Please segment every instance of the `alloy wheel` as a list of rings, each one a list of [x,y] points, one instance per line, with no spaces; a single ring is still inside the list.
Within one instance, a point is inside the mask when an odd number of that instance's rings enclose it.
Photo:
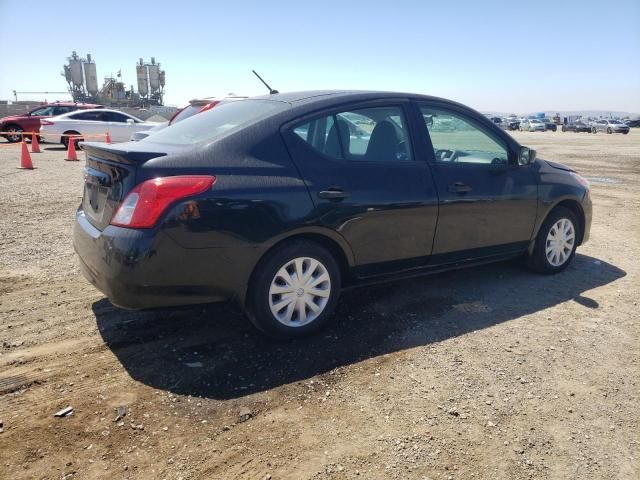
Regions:
[[[301,327],[312,322],[322,314],[331,296],[331,282],[328,270],[320,261],[309,257],[299,257],[289,261],[277,271],[270,285],[269,292],[269,307],[275,319],[282,324],[289,327]]]
[[[20,142],[22,139],[22,135],[23,129],[19,127],[9,127],[6,132],[10,132],[6,137],[9,142],[13,143]]]
[[[558,267],[564,264],[572,254],[575,242],[575,229],[573,224],[568,218],[561,218],[551,227],[548,233],[546,241],[546,257],[550,265],[554,267]]]

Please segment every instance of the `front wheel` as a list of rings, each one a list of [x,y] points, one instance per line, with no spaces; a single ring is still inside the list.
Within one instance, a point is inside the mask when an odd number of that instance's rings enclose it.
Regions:
[[[11,125],[4,129],[7,133],[4,137],[11,143],[16,143],[22,141],[22,137],[23,129],[16,125]]]
[[[548,274],[555,274],[565,269],[574,257],[579,237],[579,223],[575,214],[569,209],[562,207],[556,207],[548,216],[541,227],[536,238],[534,249],[528,260],[528,266],[539,273]]]
[[[596,127],[593,127],[591,131],[594,135],[595,133],[596,135],[597,131]]]
[[[607,134],[611,134],[613,133],[611,128],[607,128]]]
[[[328,322],[337,303],[341,288],[340,272],[336,261],[330,252],[315,242],[303,240],[285,244],[269,254],[258,264],[248,287],[246,309],[249,318],[258,329],[270,336],[277,338],[293,338],[305,336],[317,331]]]

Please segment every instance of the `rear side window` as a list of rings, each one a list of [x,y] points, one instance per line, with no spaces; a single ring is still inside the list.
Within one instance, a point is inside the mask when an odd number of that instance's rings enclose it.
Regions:
[[[401,107],[392,106],[388,107],[376,107],[340,112],[334,115],[325,116],[295,127],[292,131],[314,149],[333,158],[357,161],[374,161],[378,162],[395,161],[406,161],[412,159],[405,119]]]
[[[152,135],[142,140],[168,144],[185,145],[214,140],[229,132],[245,127],[276,113],[288,108],[288,104],[270,100],[246,100],[237,102],[221,103],[214,108],[175,124]]]
[[[77,120],[101,121],[102,121],[104,113],[100,111],[84,111],[71,115],[70,118]]]
[[[53,111],[53,115],[61,115],[65,113],[67,113],[73,110],[74,110],[74,108],[69,106],[56,106]]]

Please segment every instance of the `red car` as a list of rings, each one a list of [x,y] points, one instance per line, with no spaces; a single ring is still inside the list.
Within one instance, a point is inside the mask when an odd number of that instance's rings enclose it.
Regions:
[[[41,119],[60,115],[75,110],[82,109],[105,108],[101,105],[83,103],[65,102],[57,102],[42,105],[24,114],[9,116],[0,119],[0,132],[11,132],[0,134],[10,142],[20,142],[22,138],[21,132],[39,132]]]

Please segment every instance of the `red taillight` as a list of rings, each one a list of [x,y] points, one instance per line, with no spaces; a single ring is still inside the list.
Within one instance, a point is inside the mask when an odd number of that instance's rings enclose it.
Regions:
[[[132,228],[150,228],[154,226],[160,216],[166,209],[179,200],[202,193],[211,188],[216,180],[216,176],[181,176],[161,177],[146,181],[136,186],[126,197],[111,220],[111,225]]]
[[[41,119],[40,122],[41,125],[54,125],[54,122],[53,122],[46,120]]]

